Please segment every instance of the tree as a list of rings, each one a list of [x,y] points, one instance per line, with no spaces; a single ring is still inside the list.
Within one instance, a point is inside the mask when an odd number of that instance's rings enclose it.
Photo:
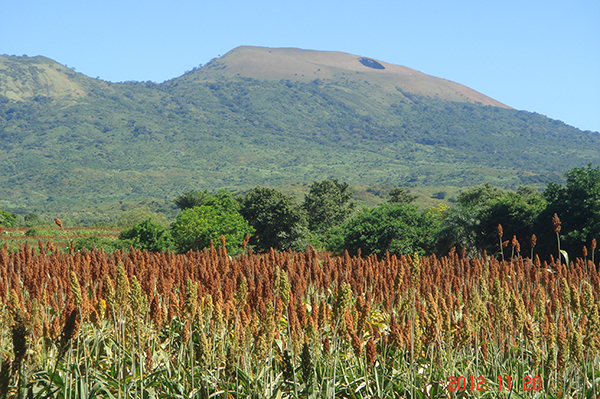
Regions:
[[[530,241],[532,234],[535,234],[534,225],[537,218],[547,205],[541,194],[532,189],[520,188],[517,192],[505,192],[499,197],[489,200],[481,209],[479,213],[478,235],[480,248],[485,249],[490,253],[496,253],[499,249],[498,224],[503,227],[503,240],[511,240],[514,236],[519,241],[522,253],[530,254]],[[512,247],[507,247],[506,251],[512,251]]]
[[[16,219],[14,215],[6,211],[0,209],[0,226],[9,227],[14,227],[16,223]]]
[[[389,197],[388,202],[390,203],[405,204],[409,204],[415,201],[418,197],[418,196],[410,194],[407,189],[402,187],[398,187],[393,189],[389,193]]]
[[[340,225],[351,215],[354,210],[354,203],[351,201],[353,196],[347,183],[339,183],[337,179],[330,180],[316,181],[311,184],[309,193],[305,197],[303,207],[306,211],[308,216],[309,229],[318,233],[324,233],[332,227]]]
[[[153,212],[149,206],[145,205],[123,212],[120,217],[118,223],[119,226],[125,228],[131,228],[145,221],[145,220],[152,219],[153,222],[160,224],[163,226],[168,226],[169,223],[165,214],[161,213]]]
[[[150,218],[130,228],[122,231],[119,236],[120,240],[124,241],[125,246],[130,245],[139,250],[153,252],[165,252],[168,250],[173,248],[173,242],[170,233],[162,224],[154,222]]]
[[[441,254],[446,254],[453,246],[459,251],[465,249],[468,254],[476,254],[479,250],[478,246],[477,233],[479,229],[479,223],[478,214],[474,209],[461,206],[457,206],[449,210],[447,217],[441,222],[439,231],[436,236],[436,253]]]
[[[182,210],[189,209],[198,206],[213,206],[222,208],[228,211],[237,211],[239,208],[239,204],[233,197],[230,191],[226,189],[220,189],[215,193],[211,193],[207,190],[201,191],[190,191],[181,195],[175,200],[175,204]]]
[[[433,214],[425,212],[420,212],[416,206],[405,204],[383,204],[378,207],[361,211],[344,226],[345,233],[342,247],[351,254],[356,254],[360,248],[363,255],[377,254],[381,255],[388,251],[392,254],[412,254],[416,252],[423,254],[433,250],[435,236],[439,222]]]
[[[552,225],[552,216],[556,213],[561,221],[561,248],[567,251],[571,258],[583,256],[582,249],[584,245],[590,246],[591,240],[600,238],[600,167],[593,168],[591,164],[586,167],[570,169],[565,175],[566,179],[566,187],[550,182],[543,194],[548,203],[547,207],[539,216],[536,221],[537,236],[541,251],[547,256],[551,253],[557,258],[556,238]]]
[[[534,231],[533,226],[536,219],[546,206],[544,198],[535,189],[528,187],[519,187],[517,192],[502,190],[487,183],[470,189],[460,194],[456,206],[450,211],[447,219],[442,222],[437,238],[436,248],[440,253],[444,253],[454,246],[459,250],[466,249],[468,253],[473,254],[485,250],[489,253],[496,253],[499,249],[498,226],[500,223],[503,228],[503,241],[510,240],[514,235],[521,244],[521,252],[529,253],[530,238]],[[511,251],[512,247],[505,250]]]
[[[276,189],[261,187],[256,187],[241,198],[240,203],[240,213],[250,224],[255,229],[255,233],[250,242],[259,252],[265,252],[272,248],[276,250],[283,251],[290,249],[294,251],[302,251],[308,244],[308,225],[305,213],[301,207],[295,203],[293,198],[282,193]]]
[[[502,190],[486,182],[485,184],[473,187],[465,191],[460,193],[457,199],[457,203],[466,208],[475,208],[486,205],[490,200],[498,198],[503,195],[504,190]]]
[[[26,226],[30,227],[42,224],[42,221],[39,216],[35,213],[30,213],[24,216],[24,221]]]
[[[209,247],[211,239],[216,248],[221,246],[220,238],[221,234],[225,237],[227,249],[230,255],[234,255],[240,252],[242,242],[246,234],[251,234],[255,231],[242,216],[236,211],[230,211],[222,209],[216,206],[197,206],[192,208],[183,210],[178,216],[172,227],[172,235],[177,249],[181,252],[185,252],[189,250],[201,250]]]

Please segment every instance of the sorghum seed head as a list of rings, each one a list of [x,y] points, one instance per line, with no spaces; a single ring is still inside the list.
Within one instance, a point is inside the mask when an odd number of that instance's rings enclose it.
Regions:
[[[571,297],[571,293],[567,281],[565,277],[560,278],[561,297],[561,301],[566,307],[570,303]]]
[[[197,294],[198,292],[197,283],[194,282],[188,277],[185,283],[185,292],[184,307],[184,311],[188,316],[194,317],[197,304]]]
[[[555,213],[552,218],[552,220],[554,231],[557,235],[561,230],[561,222],[557,214]]]
[[[129,280],[128,279],[122,262],[119,262],[117,267],[116,286],[115,300],[116,304],[123,307],[126,303],[130,290]]]
[[[377,351],[374,343],[373,338],[370,338],[367,343],[366,346],[366,352],[367,360],[369,365],[372,366],[375,364],[377,355]]]
[[[144,315],[146,311],[146,304],[147,302],[140,283],[135,275],[132,278],[131,282],[130,299],[131,307],[135,315]]]
[[[308,386],[310,382],[310,378],[313,372],[313,365],[309,345],[305,341],[302,347],[301,358],[301,367],[303,379],[304,383]]]
[[[80,285],[78,281],[77,277],[74,271],[71,271],[70,276],[70,280],[71,288],[75,302],[75,305],[79,307],[82,305],[82,297]]]
[[[285,308],[287,308],[289,304],[290,300],[291,286],[288,279],[287,273],[281,270],[280,269],[279,275],[280,273],[279,283],[280,281],[279,288],[279,294]]]

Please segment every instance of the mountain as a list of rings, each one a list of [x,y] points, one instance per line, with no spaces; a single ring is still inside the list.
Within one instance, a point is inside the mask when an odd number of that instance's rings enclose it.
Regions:
[[[149,81],[113,83],[87,77],[45,57],[0,56],[0,209],[16,212],[54,212],[92,209],[103,204],[159,199],[168,200],[190,189],[246,189],[256,185],[306,184],[318,179],[337,178],[358,186],[410,186],[461,187],[488,182],[511,188],[526,184],[541,187],[550,181],[560,181],[565,170],[590,163],[600,164],[600,134],[580,130],[538,114],[513,109],[467,87],[404,67],[346,53],[252,47],[240,47],[180,77],[158,84]]]
[[[291,48],[274,48],[242,46],[229,52],[219,59],[213,61],[197,73],[187,75],[179,80],[195,82],[215,80],[226,78],[243,77],[257,79],[282,80],[308,83],[325,81],[331,83],[342,84],[367,82],[372,85],[376,85],[381,90],[396,97],[403,92],[434,97],[449,101],[467,101],[487,105],[509,108],[503,104],[467,87],[448,80],[437,78],[403,66],[395,65],[365,57],[359,57],[348,53],[306,50]]]

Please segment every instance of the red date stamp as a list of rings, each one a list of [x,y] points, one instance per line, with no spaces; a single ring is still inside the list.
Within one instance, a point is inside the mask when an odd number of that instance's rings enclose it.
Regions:
[[[482,391],[486,390],[486,378],[482,376],[475,377],[471,376],[466,377],[464,376],[452,376],[448,378],[448,391]],[[522,389],[524,391],[538,391],[542,389],[542,381],[540,376],[523,376]],[[498,384],[498,391],[506,390],[511,391],[513,388],[513,382],[511,376],[497,376]]]

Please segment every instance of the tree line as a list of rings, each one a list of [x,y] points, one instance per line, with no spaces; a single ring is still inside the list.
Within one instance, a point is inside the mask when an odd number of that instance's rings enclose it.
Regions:
[[[211,244],[221,246],[221,234],[230,254],[236,254],[248,245],[256,252],[304,250],[308,245],[337,253],[372,255],[419,253],[443,255],[452,249],[474,256],[484,253],[500,257],[537,255],[546,260],[560,256],[594,257],[595,240],[600,234],[600,168],[590,166],[571,169],[565,175],[567,184],[550,183],[542,193],[524,185],[515,191],[504,190],[487,183],[461,192],[452,207],[441,204],[421,210],[414,203],[415,197],[402,187],[392,190],[386,203],[373,208],[356,209],[349,184],[334,179],[313,182],[301,203],[273,188],[258,186],[236,198],[224,188],[214,193],[206,191],[191,191],[179,196],[175,201],[181,212],[169,230],[149,220],[122,233],[123,238],[136,248],[154,250],[170,249],[182,252],[207,248]]]
[[[189,191],[177,197],[174,202],[181,211],[170,226],[163,220],[149,218],[123,230],[120,235],[120,246],[158,252],[171,251],[182,252],[225,246],[229,254],[234,256],[249,248],[254,252],[281,251],[302,251],[308,246],[340,254],[347,250],[350,255],[421,254],[445,254],[453,248],[473,257],[486,253],[500,258],[521,255],[549,260],[568,256],[594,259],[595,240],[600,234],[600,168],[589,166],[571,169],[565,174],[566,184],[549,183],[542,193],[525,185],[512,192],[486,183],[461,192],[452,207],[442,204],[420,210],[414,203],[416,198],[403,188],[392,189],[387,202],[376,207],[359,209],[355,206],[349,184],[333,179],[313,182],[301,203],[274,188],[258,186],[241,195],[234,195],[226,189],[215,191]],[[8,212],[0,212],[0,225],[10,226],[15,220]]]

